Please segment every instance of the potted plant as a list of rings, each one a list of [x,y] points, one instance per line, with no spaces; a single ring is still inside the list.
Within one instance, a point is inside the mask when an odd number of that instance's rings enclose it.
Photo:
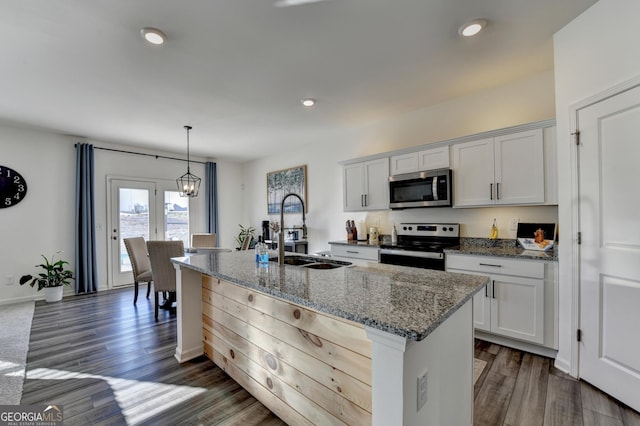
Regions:
[[[55,302],[62,299],[63,285],[70,285],[72,280],[74,279],[72,271],[64,268],[70,263],[64,260],[59,260],[55,261],[55,255],[62,252],[59,251],[52,255],[50,261],[46,256],[41,255],[45,262],[35,266],[44,270],[35,276],[29,274],[25,275],[20,278],[20,286],[28,283],[33,288],[37,283],[37,291],[45,290],[45,300],[48,302]]]
[[[243,225],[239,224],[240,231],[237,237],[235,237],[235,241],[237,245],[237,250],[245,250],[249,248],[252,240],[254,239],[253,233],[255,230],[255,228],[251,226],[245,227]]]

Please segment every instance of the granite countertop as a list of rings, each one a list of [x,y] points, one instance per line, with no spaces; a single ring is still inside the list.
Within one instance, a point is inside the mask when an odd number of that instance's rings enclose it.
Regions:
[[[516,246],[516,239],[505,239],[491,240],[484,238],[461,238],[461,243],[459,247],[443,250],[449,254],[461,254],[504,257],[519,259],[527,259],[549,261],[558,261],[556,250],[543,251],[527,250]]]
[[[488,281],[488,277],[413,268],[359,261],[350,266],[333,269],[317,270],[291,265],[281,265],[271,261],[268,268],[257,268],[255,261],[255,254],[251,251],[240,251],[204,254],[172,259],[174,263],[269,295],[359,323],[412,340],[423,340],[440,324],[483,288]]]

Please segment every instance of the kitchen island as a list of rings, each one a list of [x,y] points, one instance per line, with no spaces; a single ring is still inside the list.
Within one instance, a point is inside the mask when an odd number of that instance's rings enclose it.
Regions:
[[[253,252],[214,253],[173,259],[177,271],[178,339],[175,357],[181,362],[205,354],[266,406],[289,424],[372,424],[377,425],[472,424],[473,390],[473,347],[472,298],[489,280],[485,277],[424,270],[360,261],[353,265],[330,269],[314,269],[271,262],[268,268],[257,268]]]

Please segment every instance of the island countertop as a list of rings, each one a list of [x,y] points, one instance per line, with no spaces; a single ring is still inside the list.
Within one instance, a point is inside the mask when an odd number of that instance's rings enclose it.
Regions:
[[[280,266],[277,262],[270,262],[268,269],[257,268],[253,251],[211,253],[171,259],[175,264],[215,277],[285,300],[412,340],[419,341],[424,339],[476,293],[481,290],[488,281],[488,277],[421,269],[359,261],[350,266],[333,269],[317,270],[291,265]]]

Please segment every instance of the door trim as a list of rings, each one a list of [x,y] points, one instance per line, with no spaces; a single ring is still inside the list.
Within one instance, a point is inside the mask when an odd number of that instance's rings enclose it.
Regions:
[[[579,343],[575,337],[575,333],[580,324],[580,247],[576,237],[580,229],[580,202],[571,202],[571,239],[572,243],[569,248],[571,267],[571,331],[571,355],[570,366],[559,365],[569,372],[572,377],[580,378],[579,363]],[[595,104],[640,86],[640,75],[613,86],[569,106],[570,131],[574,132],[579,129],[578,116],[580,111]],[[570,200],[579,200],[580,195],[579,186],[579,157],[578,148],[573,137],[570,141],[571,147],[571,159],[570,163],[572,180],[571,185],[571,195]],[[557,141],[567,140],[558,135]]]

